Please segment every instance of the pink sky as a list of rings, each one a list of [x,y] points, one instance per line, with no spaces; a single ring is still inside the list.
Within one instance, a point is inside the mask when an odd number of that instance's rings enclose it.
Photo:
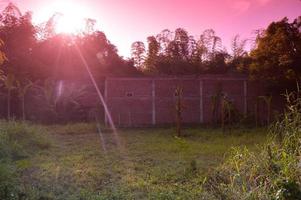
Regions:
[[[294,19],[301,14],[301,0],[212,0],[208,1],[200,0],[68,0],[84,9],[88,16],[87,17],[96,19],[101,30],[105,32],[110,41],[117,46],[121,56],[130,57],[130,47],[133,42],[138,40],[145,41],[148,36],[159,33],[162,30],[167,28],[173,30],[179,27],[184,27],[191,35],[198,36],[204,29],[212,28],[216,31],[217,35],[222,38],[224,46],[229,47],[230,42],[234,35],[239,34],[245,38],[251,38],[253,30],[266,27],[272,21],[279,20],[286,16],[290,19]],[[16,0],[14,1],[23,11],[32,10],[35,16],[44,16],[52,0]],[[35,19],[39,21],[45,19]],[[3,8],[4,3],[0,4]],[[65,0],[57,0],[61,2]]]

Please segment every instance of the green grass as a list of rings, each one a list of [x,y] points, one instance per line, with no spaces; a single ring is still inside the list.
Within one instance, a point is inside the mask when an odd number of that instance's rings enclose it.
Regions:
[[[104,134],[106,153],[94,124],[77,124],[63,126],[49,126],[40,131],[46,132],[52,147],[33,153],[27,157],[16,161],[16,165],[21,175],[22,190],[26,191],[28,198],[33,199],[124,199],[208,199],[212,197],[204,191],[202,185],[207,174],[214,170],[223,160],[232,147],[245,146],[254,151],[256,146],[264,143],[266,139],[265,129],[240,129],[234,130],[230,133],[223,134],[219,129],[207,129],[195,128],[185,129],[185,138],[176,138],[174,129],[126,129],[118,130],[118,139],[107,130]]]

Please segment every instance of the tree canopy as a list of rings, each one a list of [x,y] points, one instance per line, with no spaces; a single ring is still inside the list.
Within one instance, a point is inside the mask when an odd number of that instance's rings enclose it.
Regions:
[[[14,4],[9,3],[0,16],[0,37],[3,42],[3,51],[7,58],[2,67],[5,74],[12,73],[19,80],[29,79],[32,80],[42,80],[50,77],[57,79],[82,79],[86,74],[83,62],[87,63],[96,77],[112,75],[116,76],[125,75],[137,75],[139,73],[131,61],[125,60],[118,55],[117,49],[107,38],[103,32],[94,29],[95,20],[89,19],[86,20],[86,30],[77,35],[56,34],[54,29],[57,13],[46,22],[37,26],[33,25],[30,12],[23,14],[20,11]]]
[[[280,85],[287,87],[286,83],[287,84],[291,83],[295,84],[295,81],[300,81],[301,69],[301,16],[290,23],[286,17],[280,21],[271,23],[266,30],[259,34],[256,43],[256,48],[251,51],[251,55],[252,61],[250,65],[250,73],[254,79],[259,79],[268,81],[271,85],[279,87]]]
[[[197,39],[189,34],[184,28],[178,28],[173,32],[167,29],[164,30],[156,36],[150,36],[147,38],[148,48],[141,54],[145,57],[142,64],[140,59],[138,64],[136,57],[132,57],[137,66],[139,64],[140,68],[144,73],[151,74],[180,75],[207,73],[212,73],[219,74],[226,73],[228,70],[227,60],[229,60],[229,55],[223,46],[221,38],[217,36],[214,30],[210,29],[204,31]],[[143,43],[139,41],[140,46],[135,46],[138,42],[134,42],[132,48],[132,52],[138,52],[141,46],[146,47]]]
[[[275,85],[300,80],[301,50],[301,38],[300,33],[301,21],[300,17],[291,22],[286,18],[277,22],[272,22],[265,30],[257,32],[257,38],[253,48],[250,53],[246,51],[247,39],[241,39],[238,34],[232,39],[231,51],[227,51],[222,42],[221,38],[211,29],[204,30],[199,36],[192,36],[186,29],[178,28],[173,31],[166,29],[156,35],[152,35],[147,38],[147,45],[140,41],[134,42],[131,47],[132,59],[126,60],[118,55],[118,51],[103,32],[95,29],[95,19],[86,19],[86,29],[77,35],[56,34],[54,26],[60,14],[55,14],[47,21],[39,25],[32,25],[31,12],[22,13],[14,4],[9,3],[0,16],[0,38],[3,42],[2,49],[6,57],[2,66],[2,71],[6,74],[12,73],[17,80],[44,80],[50,77],[57,79],[81,79],[86,77],[85,64],[89,66],[96,77],[111,76],[133,76],[146,74],[165,75],[191,75],[209,73],[214,74],[237,73],[249,73],[253,79],[266,80]]]

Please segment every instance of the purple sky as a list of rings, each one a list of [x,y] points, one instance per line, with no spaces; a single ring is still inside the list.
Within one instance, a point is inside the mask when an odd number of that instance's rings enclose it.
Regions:
[[[201,0],[65,0],[75,5],[79,8],[83,9],[86,17],[93,18],[97,20],[99,28],[104,31],[111,42],[116,45],[119,50],[120,55],[127,57],[130,56],[130,47],[133,42],[138,40],[145,41],[146,37],[157,33],[166,28],[173,30],[178,27],[184,27],[191,35],[198,36],[204,29],[212,28],[216,31],[217,35],[222,38],[224,46],[229,47],[230,42],[234,35],[239,34],[244,38],[251,38],[253,30],[266,27],[272,21],[279,20],[286,16],[292,20],[301,14],[301,0],[211,0],[207,1]],[[43,21],[56,9],[50,6],[55,0],[15,0],[14,2],[24,11],[30,10],[34,12],[34,21]],[[63,0],[57,0],[57,2],[63,2]],[[1,3],[0,6],[4,6],[5,3]]]

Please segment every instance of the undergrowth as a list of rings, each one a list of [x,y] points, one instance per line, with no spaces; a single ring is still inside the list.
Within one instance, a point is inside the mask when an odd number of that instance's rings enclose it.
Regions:
[[[229,155],[227,160],[210,175],[204,185],[206,189],[218,199],[256,199],[293,200],[301,199],[301,169],[300,154],[301,140],[300,136],[301,130],[301,99],[298,93],[286,94],[287,104],[287,109],[282,118],[270,127],[269,134],[269,138],[267,143],[259,147],[259,151],[252,152],[246,148],[233,148]]]
[[[99,141],[95,141],[97,137],[95,124],[81,124],[62,126],[52,126],[44,127],[15,122],[0,121],[0,199],[10,200],[27,199],[89,199],[93,200],[110,199],[232,199],[292,200],[301,199],[301,171],[300,154],[301,142],[300,138],[301,130],[301,98],[296,94],[287,94],[287,110],[281,118],[270,127],[268,141],[254,149],[254,140],[256,134],[263,135],[258,129],[253,134],[239,133],[243,136],[234,135],[218,135],[207,131],[201,134],[199,130],[188,130],[192,136],[184,138],[174,137],[170,135],[161,133],[158,129],[148,134],[142,130],[137,134],[125,132],[120,136],[127,140],[127,149],[130,153],[132,163],[126,163],[132,167],[132,171],[127,170],[117,152],[113,151],[114,144],[109,137],[109,133],[105,134],[110,153],[106,156],[99,149]],[[235,147],[229,152],[225,161],[208,175],[203,173],[203,165],[207,165],[207,169],[212,168],[210,162],[215,154],[223,153],[230,146],[243,146],[239,144],[244,144],[249,147]],[[31,178],[28,183],[23,183],[20,177],[27,170],[33,170],[38,167],[35,173],[29,172]],[[49,133],[53,133],[59,143],[49,150],[51,144],[48,137]],[[31,165],[31,161],[39,161],[35,166]],[[110,170],[106,172],[106,165]],[[204,156],[199,158],[202,152]],[[29,182],[33,180],[37,182]]]
[[[42,127],[40,127],[18,122],[12,122],[0,121],[0,199],[11,200],[20,199],[25,198],[25,194],[26,195],[22,189],[20,177],[20,173],[29,165],[27,159],[34,154],[39,151],[48,149],[51,144],[43,133]]]

